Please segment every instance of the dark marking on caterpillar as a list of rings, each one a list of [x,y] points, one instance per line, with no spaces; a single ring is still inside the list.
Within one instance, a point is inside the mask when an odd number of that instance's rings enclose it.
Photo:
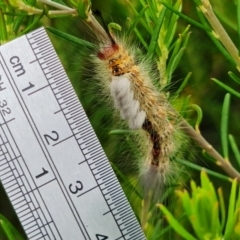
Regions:
[[[147,119],[146,118],[143,124],[142,128],[150,134],[150,137],[153,144],[152,152],[153,160],[152,158],[151,164],[155,166],[159,166],[159,158],[161,151],[161,143],[159,134],[154,130],[151,122]]]

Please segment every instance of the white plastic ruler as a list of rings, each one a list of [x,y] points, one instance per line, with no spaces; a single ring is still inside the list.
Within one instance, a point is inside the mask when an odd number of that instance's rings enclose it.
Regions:
[[[59,60],[47,35],[44,28],[40,28],[9,43],[0,47],[0,179],[27,235],[28,239],[50,239],[77,240],[88,239],[101,240],[146,239],[142,231],[94,132],[84,111]]]

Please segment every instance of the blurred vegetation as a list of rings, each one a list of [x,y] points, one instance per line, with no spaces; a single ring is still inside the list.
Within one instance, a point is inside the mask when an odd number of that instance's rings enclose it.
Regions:
[[[236,182],[231,185],[232,180],[220,176],[227,175],[192,142],[189,147],[190,156],[185,157],[190,160],[194,154],[194,162],[185,163],[186,167],[181,176],[181,185],[166,190],[166,196],[163,202],[165,206],[161,205],[150,213],[150,221],[147,229],[148,239],[207,239],[240,239],[239,222],[239,209],[240,199]],[[239,102],[238,96],[232,95],[230,103],[230,95],[226,95],[226,85],[240,93],[240,85],[229,76],[229,70],[238,77],[239,73],[231,58],[223,54],[206,31],[191,24],[190,30],[191,34],[184,49],[184,53],[173,74],[168,68],[172,63],[171,58],[173,50],[170,54],[168,59],[164,59],[167,65],[160,76],[168,80],[171,78],[171,86],[169,90],[174,96],[189,72],[193,72],[190,79],[177,99],[181,104],[188,99],[188,105],[195,104],[201,108],[203,116],[200,126],[201,134],[223,155],[221,116],[224,102],[229,104],[228,133],[232,134],[227,142],[227,146],[231,145],[228,158],[239,172],[240,167],[236,159],[240,156],[234,143],[239,147],[240,137],[240,127],[238,119],[240,119]],[[81,101],[101,143],[121,182],[127,196],[138,218],[140,214],[141,200],[132,193],[131,183],[136,182],[133,160],[136,156],[128,150],[131,145],[131,138],[126,135],[108,134],[113,130],[123,128],[117,117],[107,108],[105,102],[96,94],[99,90],[99,86],[94,81],[94,71],[86,56],[84,47],[69,42],[53,35],[49,34],[56,50]],[[40,26],[50,26],[85,40],[96,41],[93,35],[80,18],[74,17],[49,18],[40,14],[29,16],[22,10],[20,15],[11,20],[19,23],[7,38],[2,30],[0,40],[4,43],[30,30]],[[102,15],[97,14],[97,19],[104,25],[113,22],[119,23],[126,32],[142,10],[143,0],[128,1],[124,0],[92,0],[92,11]],[[211,0],[214,11],[236,46],[239,47],[239,20],[235,2],[227,0]],[[189,23],[186,19],[178,18],[167,9],[168,22],[166,20],[164,24],[161,37],[166,37],[166,31],[174,34],[173,42],[177,41]],[[24,234],[12,210],[3,190],[1,190],[0,207],[0,213],[7,217],[20,232],[19,236]],[[200,22],[196,6],[201,2],[197,0],[183,0],[182,9],[177,7],[183,14],[196,21]],[[151,36],[141,20],[136,27],[148,46],[151,42]],[[135,30],[129,37],[130,41],[137,44],[142,51],[147,54],[146,48]],[[184,116],[193,126],[198,116],[197,111],[188,107]],[[7,16],[3,14],[7,8],[6,2],[0,0],[0,17]],[[173,15],[178,23],[176,28],[166,28],[168,24],[173,27],[169,22]],[[7,239],[6,235],[11,239],[18,239],[7,234],[3,226],[0,239]],[[33,5],[42,10],[42,5],[33,1],[26,1],[29,5]],[[11,10],[17,9],[19,1],[8,1],[12,5]],[[182,1],[165,0],[164,2],[172,6]],[[209,177],[199,171],[202,167],[209,169]],[[211,78],[220,80],[224,84],[223,88]],[[11,17],[7,21],[9,32]],[[83,70],[88,73],[88,77],[82,75]],[[1,222],[8,223],[6,219],[2,218]],[[155,53],[154,57],[158,57],[160,53]],[[163,43],[160,40],[160,50]],[[149,5],[153,1],[147,1]],[[197,204],[191,206],[192,202]],[[177,195],[174,193],[177,188]],[[220,186],[222,190],[217,190]]]

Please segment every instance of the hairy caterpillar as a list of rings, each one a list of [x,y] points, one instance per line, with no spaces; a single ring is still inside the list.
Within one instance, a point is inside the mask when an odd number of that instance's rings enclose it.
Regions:
[[[120,113],[120,117],[127,122],[129,129],[136,130],[141,132],[140,136],[143,150],[143,156],[139,159],[138,170],[140,182],[143,192],[143,196],[146,201],[151,201],[156,202],[159,198],[166,183],[168,178],[173,171],[170,160],[175,156],[179,149],[179,145],[177,143],[179,139],[179,127],[180,117],[169,103],[167,98],[164,92],[160,92],[154,87],[152,76],[149,71],[148,63],[140,58],[136,48],[133,46],[129,47],[125,42],[112,34],[111,35],[105,32],[91,15],[93,22],[92,28],[101,42],[93,57],[96,70],[98,74],[98,78],[106,88],[107,94],[111,96],[115,109]]]
[[[145,195],[154,188],[157,193],[156,185],[159,189],[164,182],[164,179],[169,171],[169,159],[175,154],[176,148],[174,141],[174,137],[176,129],[176,120],[177,116],[169,104],[163,93],[159,93],[154,87],[148,73],[137,63],[133,52],[126,50],[129,49],[116,39],[114,43],[102,46],[98,53],[98,59],[95,64],[98,67],[107,71],[100,70],[103,80],[108,81],[109,92],[113,99],[115,108],[120,112],[121,118],[127,121],[130,129],[141,129],[144,133],[145,137],[144,141],[148,146],[148,152],[142,161],[139,166],[139,172]]]

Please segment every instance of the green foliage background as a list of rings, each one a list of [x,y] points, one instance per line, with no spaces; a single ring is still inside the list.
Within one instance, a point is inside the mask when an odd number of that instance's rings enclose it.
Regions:
[[[189,97],[189,104],[196,104],[201,107],[203,114],[203,118],[200,126],[200,130],[203,136],[222,154],[220,121],[222,108],[224,97],[227,91],[219,86],[210,79],[215,78],[220,80],[238,92],[240,91],[240,85],[235,82],[229,77],[228,72],[231,71],[238,75],[238,72],[235,67],[219,50],[211,40],[205,31],[192,25],[190,29],[191,35],[183,56],[173,76],[171,91],[176,91],[188,73],[192,71],[192,75],[187,85],[180,96],[179,101]],[[69,43],[51,34],[50,34],[52,41],[65,68],[81,101],[101,142],[103,147],[109,158],[110,162],[116,162],[118,158],[117,164],[120,171],[129,175],[129,172],[125,172],[127,162],[132,160],[127,150],[128,144],[125,140],[125,137],[119,137],[115,135],[109,135],[109,132],[120,127],[111,113],[100,100],[97,96],[98,87],[90,77],[81,79],[81,71],[82,67],[90,69],[91,67],[82,54],[82,47]],[[124,28],[128,26],[128,18],[135,19],[135,14],[128,1],[122,0],[92,0],[92,9],[101,11],[104,23],[115,22],[120,24]],[[239,45],[236,5],[234,1],[224,0],[210,0],[215,12],[218,17],[230,36],[237,46]],[[44,17],[37,25],[51,26],[81,38],[91,39],[92,35],[87,30],[82,21],[76,18],[55,18],[51,19]],[[232,95],[231,100],[229,119],[229,133],[233,134],[237,143],[240,143],[240,127],[239,123],[240,115],[240,110],[239,99]],[[3,190],[1,190],[0,205],[0,213],[7,217],[10,221],[20,232],[20,234],[24,236],[23,232]],[[195,163],[217,172],[224,173],[215,163],[207,160],[203,155],[201,150],[191,143],[189,148],[194,151],[194,158]],[[226,205],[228,207],[229,196],[232,185],[228,182],[214,177],[210,177],[215,189],[222,187]],[[195,1],[191,0],[183,0],[182,13],[195,20],[199,21],[197,14]],[[172,199],[168,200],[166,205],[175,212],[176,216],[181,216],[181,205],[172,194]],[[189,23],[187,21],[180,18],[177,26],[175,39],[184,30]],[[200,182],[200,173],[187,167],[186,175],[190,175],[198,185]],[[187,110],[187,120],[194,125],[197,117],[195,110]],[[178,234],[167,232],[162,239],[183,239]],[[119,174],[119,178],[122,183],[127,196],[131,199],[131,195],[127,186],[125,189],[125,179]],[[150,41],[150,37],[144,28],[140,25],[139,29],[142,35],[146,37],[146,41]],[[129,1],[139,12],[141,8],[140,0]],[[132,205],[136,212],[139,211],[139,201],[131,201]],[[183,222],[191,233],[193,230],[185,219]],[[190,191],[190,182],[188,181],[182,186]],[[233,154],[230,150],[229,159],[235,159]],[[238,164],[232,160],[232,164],[239,170]],[[2,232],[0,239],[7,239]],[[167,226],[165,220],[161,226]],[[157,224],[155,228],[161,229]],[[155,232],[151,228],[150,232]],[[207,237],[204,239],[213,239]],[[154,227],[150,225],[149,228]]]

